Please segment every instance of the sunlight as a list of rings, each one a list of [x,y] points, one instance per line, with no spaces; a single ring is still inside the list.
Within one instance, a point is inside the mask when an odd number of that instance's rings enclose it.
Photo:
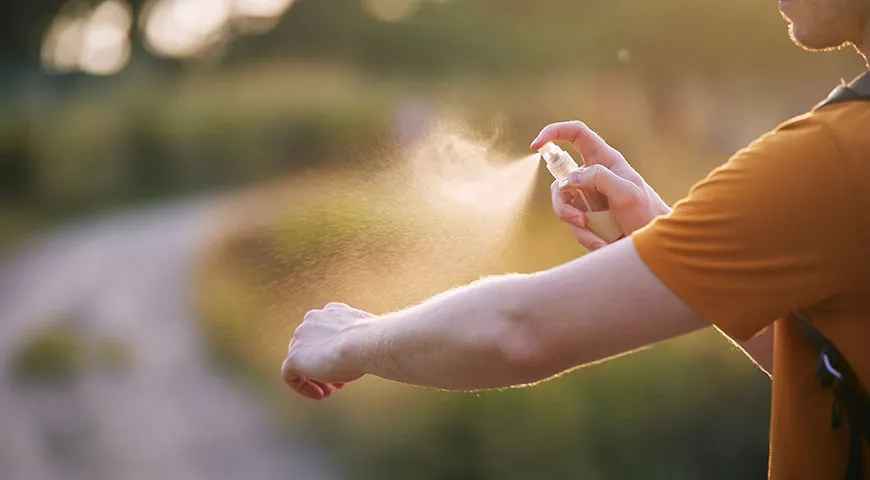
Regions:
[[[364,0],[364,6],[374,17],[382,21],[389,22],[400,22],[408,19],[416,12],[420,5],[421,0]]]
[[[264,18],[273,18],[281,15],[293,4],[293,0],[233,0],[232,5],[232,12],[234,16]]]
[[[225,39],[228,34],[226,27],[231,13],[229,0],[156,0],[147,6],[141,18],[146,44],[154,53],[164,56],[182,58],[200,56],[209,48]]]
[[[148,48],[157,55],[179,58],[191,58],[201,56],[214,46],[230,39],[235,27],[236,33],[264,33],[274,28],[278,20],[293,5],[293,0],[153,0],[146,8],[140,20]]]
[[[238,33],[247,34],[262,34],[271,30],[275,27],[282,16],[293,4],[295,0],[233,0],[232,8],[233,22],[233,27]]]
[[[132,25],[132,13],[128,5],[117,0],[109,0],[99,6],[90,18],[84,31],[79,59],[79,68],[84,72],[96,75],[107,75],[119,72],[129,60],[130,54],[130,47],[129,32]]]
[[[57,73],[66,73],[79,70],[94,75],[110,75],[118,72],[129,62],[130,50],[129,32],[132,24],[132,15],[129,5],[119,0],[107,0],[92,10],[81,4],[72,4],[62,9],[49,28],[43,42],[41,55],[44,68]]]
[[[58,16],[52,24],[46,35],[41,53],[43,65],[52,72],[63,73],[77,70],[83,35],[85,19],[71,16]]]

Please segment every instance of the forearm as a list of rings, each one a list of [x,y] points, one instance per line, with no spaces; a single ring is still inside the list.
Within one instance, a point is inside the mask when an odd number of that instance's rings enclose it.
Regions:
[[[344,353],[366,373],[401,382],[446,389],[488,389],[536,382],[577,366],[592,363],[704,327],[709,325],[677,299],[645,268],[634,250],[629,238],[606,249],[545,272],[490,278],[440,296],[417,306],[356,327],[346,337]]]
[[[523,289],[524,276],[511,275],[483,279],[466,286],[444,293],[410,309],[390,314],[355,327],[346,335],[343,348],[348,361],[359,366],[364,373],[404,383],[453,390],[471,390],[499,388],[531,381],[521,359],[511,349],[511,336],[518,334],[514,316],[517,310],[516,294]]]

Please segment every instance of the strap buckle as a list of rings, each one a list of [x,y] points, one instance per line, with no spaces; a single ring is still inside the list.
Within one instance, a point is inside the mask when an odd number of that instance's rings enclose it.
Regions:
[[[835,367],[830,357],[826,351],[822,351],[819,356],[816,369],[817,377],[821,386],[825,389],[837,389],[844,384],[845,378],[842,372]]]

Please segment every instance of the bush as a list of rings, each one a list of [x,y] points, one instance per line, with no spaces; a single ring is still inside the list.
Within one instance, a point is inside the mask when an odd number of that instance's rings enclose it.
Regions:
[[[68,326],[62,325],[39,332],[18,349],[12,360],[12,371],[14,378],[22,382],[64,381],[69,380],[81,372],[85,365],[85,342],[77,332]]]

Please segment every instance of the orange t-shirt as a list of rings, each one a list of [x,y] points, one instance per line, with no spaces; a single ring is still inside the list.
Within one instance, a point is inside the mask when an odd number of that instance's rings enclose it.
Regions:
[[[836,431],[831,428],[832,393],[821,388],[815,376],[816,356],[800,334],[793,312],[800,312],[840,349],[864,385],[870,386],[870,178],[870,102],[856,101],[823,106],[785,123],[748,146],[692,188],[688,197],[677,204],[671,214],[657,219],[632,235],[635,247],[650,270],[679,297],[733,339],[744,342],[774,324],[775,338],[769,478],[776,480],[843,479],[848,451],[848,422]],[[864,465],[870,464],[870,450],[865,443]]]

